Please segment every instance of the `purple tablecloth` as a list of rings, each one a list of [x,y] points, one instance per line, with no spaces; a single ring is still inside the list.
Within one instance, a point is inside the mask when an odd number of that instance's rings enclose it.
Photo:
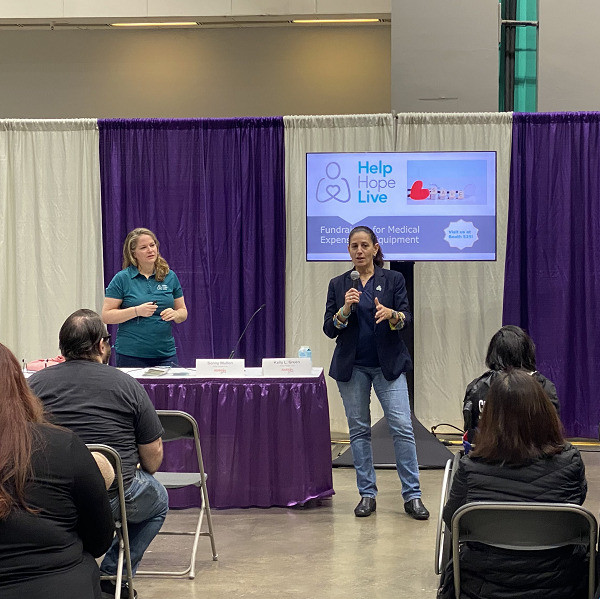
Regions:
[[[211,508],[288,506],[333,495],[328,401],[325,380],[322,372],[319,377],[280,379],[253,378],[227,379],[140,379],[156,408],[183,410],[193,415],[198,422]],[[185,471],[193,468],[195,456],[190,441],[176,441],[165,444],[165,458],[161,470]],[[200,504],[200,491],[193,488],[170,491],[170,506],[174,508],[194,507]]]

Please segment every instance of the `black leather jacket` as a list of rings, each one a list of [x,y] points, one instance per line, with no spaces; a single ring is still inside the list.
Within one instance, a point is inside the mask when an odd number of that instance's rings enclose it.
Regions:
[[[482,375],[469,383],[466,389],[463,405],[464,431],[470,431],[470,437],[477,426],[485,401],[486,397],[491,385],[499,373],[499,371],[489,370]],[[551,381],[535,370],[532,375],[541,385],[550,400],[556,409],[557,413],[560,418],[560,406],[555,386]]]

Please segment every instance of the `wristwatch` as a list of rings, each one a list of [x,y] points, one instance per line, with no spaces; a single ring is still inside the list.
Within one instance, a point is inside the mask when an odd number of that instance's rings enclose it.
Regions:
[[[393,310],[391,312],[391,319],[389,320],[393,319],[400,320],[400,317],[397,311]]]

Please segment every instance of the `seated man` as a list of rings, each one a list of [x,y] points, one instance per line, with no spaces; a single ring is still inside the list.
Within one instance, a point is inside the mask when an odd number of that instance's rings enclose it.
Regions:
[[[31,389],[42,401],[53,423],[71,429],[86,443],[100,443],[112,446],[120,455],[122,460],[131,558],[134,574],[146,548],[161,528],[168,510],[168,498],[166,490],[152,475],[160,466],[163,456],[162,439],[163,429],[155,410],[145,390],[134,378],[107,364],[110,353],[110,336],[99,315],[91,310],[81,309],[70,315],[59,330],[59,345],[66,362],[39,371],[28,379]],[[116,575],[118,543],[115,538],[100,567],[102,574]],[[118,500],[115,482],[109,491],[114,516],[119,515]],[[116,585],[109,581],[102,581],[103,598],[114,595]],[[125,588],[121,596],[128,597],[129,591]]]

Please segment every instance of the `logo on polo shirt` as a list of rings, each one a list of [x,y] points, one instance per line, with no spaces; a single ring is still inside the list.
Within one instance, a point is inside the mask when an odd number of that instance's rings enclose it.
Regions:
[[[157,287],[157,291],[168,291],[169,289],[167,284],[158,284]]]

